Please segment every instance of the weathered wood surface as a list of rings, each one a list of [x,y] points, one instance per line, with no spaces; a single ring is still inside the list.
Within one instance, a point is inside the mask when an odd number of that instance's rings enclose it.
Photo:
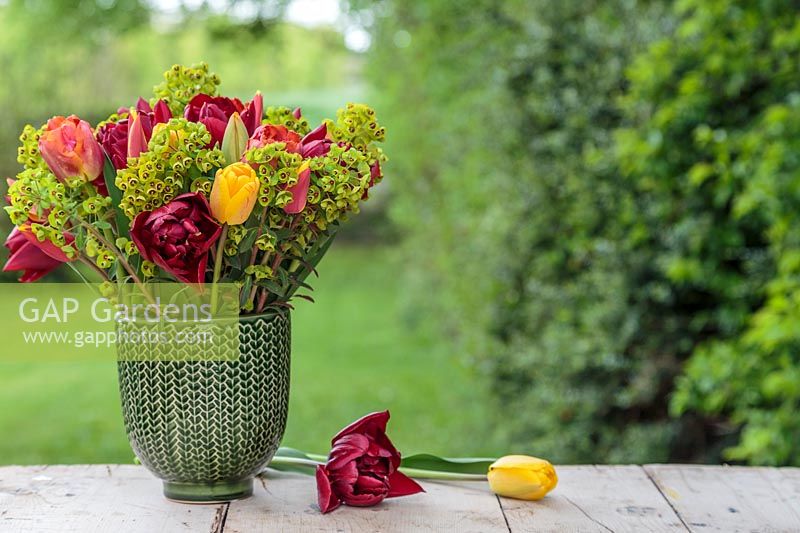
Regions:
[[[427,493],[386,501],[377,507],[360,509],[343,507],[327,515],[320,515],[316,501],[315,481],[312,477],[271,471],[257,481],[253,498],[222,505],[185,505],[167,501],[162,496],[160,482],[140,466],[77,465],[73,466],[0,467],[0,532],[162,532],[185,531],[245,533],[295,531],[382,532],[405,531],[512,532],[669,532],[694,531],[800,532],[800,469],[667,465],[625,466],[557,466],[560,481],[557,489],[540,502],[527,502],[495,497],[484,482],[453,483],[422,481]]]
[[[645,469],[678,514],[682,516],[688,528],[693,531],[719,531],[729,533],[759,531],[785,531],[800,532],[800,468],[780,468],[723,467],[676,465],[647,465]]]

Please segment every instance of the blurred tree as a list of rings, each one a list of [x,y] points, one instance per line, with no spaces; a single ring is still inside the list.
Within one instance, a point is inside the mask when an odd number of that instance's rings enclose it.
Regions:
[[[625,101],[626,112],[640,124],[619,134],[620,163],[634,192],[639,216],[629,235],[629,245],[651,259],[643,303],[649,309],[661,309],[661,324],[676,324],[674,353],[692,355],[672,403],[675,415],[697,410],[732,424],[718,426],[722,432],[743,428],[738,445],[727,450],[724,457],[760,464],[800,464],[800,330],[800,72],[800,23],[797,2],[784,0],[757,1],[683,0],[675,5],[681,20],[673,38],[655,43],[630,69],[631,89]]]
[[[390,163],[396,200],[395,216],[409,235],[408,250],[418,276],[417,305],[426,305],[462,340],[476,367],[490,377],[502,413],[515,413],[513,419],[498,416],[498,427],[508,442],[559,461],[632,462],[672,458],[674,437],[685,429],[667,417],[667,395],[681,364],[669,349],[662,351],[648,336],[663,327],[654,308],[644,314],[636,295],[639,280],[628,272],[647,268],[638,252],[626,248],[626,229],[637,214],[627,183],[620,179],[613,158],[613,132],[624,120],[617,99],[625,89],[624,71],[635,52],[670,28],[661,3],[624,0],[607,2],[486,0],[467,3],[452,0],[389,2],[365,6],[376,20],[370,66],[394,158]]]

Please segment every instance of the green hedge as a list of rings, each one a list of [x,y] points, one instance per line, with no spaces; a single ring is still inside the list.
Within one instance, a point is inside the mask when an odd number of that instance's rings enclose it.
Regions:
[[[508,444],[560,461],[615,462],[740,459],[758,463],[798,463],[800,375],[796,346],[799,254],[797,248],[798,144],[798,27],[795,2],[682,1],[674,4],[629,1],[591,2],[419,0],[382,2],[374,28],[369,72],[378,91],[379,111],[389,130],[394,213],[406,236],[415,307],[425,307],[459,342],[460,351],[489,381],[498,405],[497,430]]]
[[[624,103],[629,116],[638,119],[635,127],[619,132],[619,163],[635,192],[639,213],[630,243],[652,256],[657,281],[665,286],[671,311],[680,310],[687,321],[682,333],[691,344],[692,355],[672,401],[673,415],[698,411],[716,421],[717,434],[737,436],[737,445],[726,450],[722,457],[760,464],[800,464],[800,345],[800,77],[800,22],[797,2],[779,1],[744,2],[685,0],[676,5],[682,22],[673,36],[654,45],[630,70],[631,88]]]

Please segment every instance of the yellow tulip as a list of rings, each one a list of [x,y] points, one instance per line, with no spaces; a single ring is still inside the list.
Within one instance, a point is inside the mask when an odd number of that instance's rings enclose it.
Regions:
[[[210,205],[212,214],[219,222],[234,225],[243,223],[248,218],[254,207],[259,189],[259,180],[251,166],[245,163],[235,163],[217,171],[210,196]]]
[[[488,473],[488,481],[492,491],[501,496],[525,500],[538,500],[542,498],[557,485],[558,479],[553,465],[548,461],[534,457],[522,455],[510,455],[501,458],[490,465]]]

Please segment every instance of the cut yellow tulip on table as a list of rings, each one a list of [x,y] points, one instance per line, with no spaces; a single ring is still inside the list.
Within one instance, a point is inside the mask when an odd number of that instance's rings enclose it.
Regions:
[[[510,455],[501,458],[490,465],[487,477],[491,490],[501,496],[525,500],[540,500],[557,485],[558,479],[554,467],[549,461],[534,457],[522,455]]]

